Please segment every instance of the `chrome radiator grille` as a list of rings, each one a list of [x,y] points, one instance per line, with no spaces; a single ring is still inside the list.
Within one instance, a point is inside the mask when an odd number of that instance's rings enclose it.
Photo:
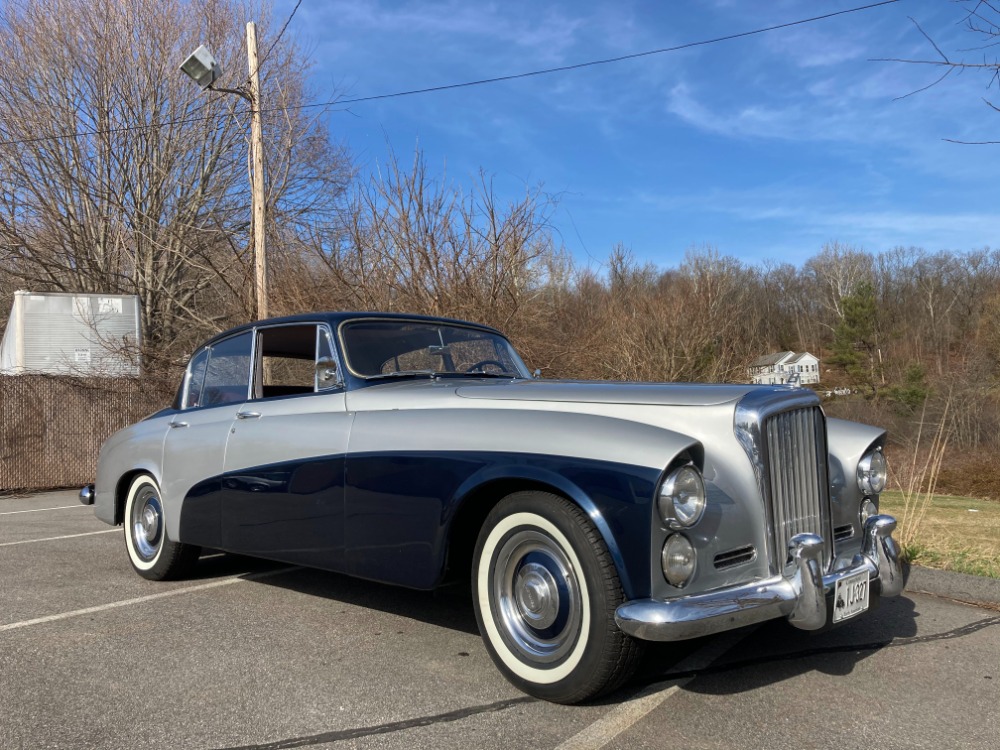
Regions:
[[[806,407],[776,414],[767,418],[764,426],[771,508],[777,563],[788,562],[785,558],[788,542],[795,534],[807,532],[821,536],[825,545],[825,557],[828,561],[832,553],[830,527],[829,491],[826,462],[827,454],[825,426],[821,411],[816,407]]]

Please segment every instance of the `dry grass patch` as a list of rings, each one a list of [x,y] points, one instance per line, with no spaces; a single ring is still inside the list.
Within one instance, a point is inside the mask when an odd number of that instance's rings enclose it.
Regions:
[[[956,496],[934,495],[929,498],[922,510],[922,514],[914,529],[903,529],[905,504],[903,494],[899,492],[883,492],[879,509],[898,518],[901,527],[895,536],[900,539],[911,539],[902,550],[910,562],[928,567],[955,571],[1000,579],[1000,501],[982,500]]]

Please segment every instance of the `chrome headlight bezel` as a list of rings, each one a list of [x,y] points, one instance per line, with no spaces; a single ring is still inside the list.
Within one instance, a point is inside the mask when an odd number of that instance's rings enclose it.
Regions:
[[[864,455],[859,462],[857,469],[857,480],[859,488],[865,496],[877,495],[884,490],[887,482],[887,464],[881,447],[877,447]]]
[[[707,498],[704,482],[701,473],[695,465],[689,463],[672,470],[661,483],[657,498],[657,509],[662,522],[670,529],[689,528],[697,524],[704,515],[707,504]]]

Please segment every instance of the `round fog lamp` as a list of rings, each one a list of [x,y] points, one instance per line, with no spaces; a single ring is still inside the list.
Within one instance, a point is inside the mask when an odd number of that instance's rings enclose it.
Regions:
[[[696,560],[696,553],[690,541],[681,534],[673,534],[665,541],[661,555],[661,562],[664,575],[670,584],[679,588],[684,586],[694,572]]]
[[[877,514],[878,510],[874,503],[870,499],[866,499],[861,503],[860,514],[862,525],[866,523],[869,518]]]
[[[879,494],[886,487],[887,473],[887,463],[881,450],[875,450],[863,456],[857,467],[857,475],[858,485],[862,492],[867,495]]]

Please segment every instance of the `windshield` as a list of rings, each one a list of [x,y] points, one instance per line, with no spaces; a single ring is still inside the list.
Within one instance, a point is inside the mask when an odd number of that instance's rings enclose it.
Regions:
[[[367,378],[388,378],[409,375],[467,375],[481,377],[528,377],[527,368],[506,339],[494,333],[455,324],[398,320],[356,320],[341,325],[341,334],[349,369],[355,374]]]

